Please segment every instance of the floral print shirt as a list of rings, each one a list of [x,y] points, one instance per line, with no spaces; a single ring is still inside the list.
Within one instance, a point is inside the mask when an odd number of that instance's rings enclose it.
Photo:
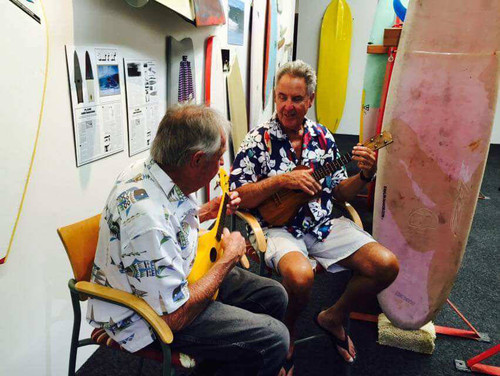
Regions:
[[[230,189],[234,190],[245,184],[259,181],[265,178],[289,172],[299,165],[299,160],[287,136],[274,115],[271,120],[251,130],[246,136],[234,160],[230,177]],[[309,233],[320,241],[324,240],[330,232],[334,198],[333,189],[343,180],[347,178],[346,170],[342,168],[322,180],[322,192],[320,197],[302,206],[294,219],[286,228],[290,233],[299,238]],[[315,170],[334,160],[340,156],[333,136],[325,127],[305,118],[303,139],[301,164]],[[262,226],[267,226],[256,209],[251,212],[258,217]]]
[[[91,278],[92,282],[128,292],[142,298],[160,315],[172,313],[190,299],[187,278],[191,270],[196,253],[199,226],[198,205],[193,195],[186,196],[164,171],[150,157],[134,163],[117,178],[101,217],[99,237]],[[129,308],[94,299],[89,299],[87,319],[92,326],[103,328],[117,342],[130,352],[134,352],[150,344],[155,338],[148,324]]]

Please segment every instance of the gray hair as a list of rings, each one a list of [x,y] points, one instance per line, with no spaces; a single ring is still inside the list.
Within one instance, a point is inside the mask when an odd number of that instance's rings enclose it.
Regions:
[[[304,78],[306,85],[307,89],[307,93],[310,97],[315,91],[316,85],[316,74],[313,68],[308,64],[301,60],[297,60],[288,62],[281,66],[278,70],[276,74],[276,85],[283,76],[287,74],[295,77]]]
[[[173,166],[180,167],[186,164],[190,156],[198,151],[202,151],[210,157],[216,153],[222,147],[221,142],[221,131],[225,133],[227,140],[230,130],[230,124],[217,110],[200,105],[185,104],[187,105],[177,105],[169,108],[160,123],[150,151],[152,157],[156,162],[166,166]]]

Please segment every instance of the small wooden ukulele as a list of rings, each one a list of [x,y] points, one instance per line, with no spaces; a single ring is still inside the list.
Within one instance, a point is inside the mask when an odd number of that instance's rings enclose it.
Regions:
[[[261,203],[257,208],[263,219],[272,226],[283,226],[290,222],[297,214],[301,206],[313,199],[316,198],[300,190],[282,189],[271,196]],[[313,178],[318,182],[328,175],[332,174],[352,160],[352,155],[349,153],[346,154],[332,162],[326,164],[312,173]],[[375,151],[382,148],[393,142],[392,136],[389,132],[385,131],[380,134],[371,138],[362,145]],[[308,169],[309,167],[300,165],[294,169]]]

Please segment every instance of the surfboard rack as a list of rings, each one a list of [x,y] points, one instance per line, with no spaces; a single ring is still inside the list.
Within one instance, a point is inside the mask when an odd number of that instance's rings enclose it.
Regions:
[[[490,375],[500,376],[500,367],[496,366],[489,365],[481,363],[484,360],[491,357],[496,354],[500,352],[500,344],[498,344],[493,347],[471,358],[466,361],[455,359],[455,366],[458,371],[467,372],[473,372]]]

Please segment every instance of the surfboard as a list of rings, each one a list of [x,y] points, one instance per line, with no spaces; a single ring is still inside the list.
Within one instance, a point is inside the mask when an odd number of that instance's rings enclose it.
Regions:
[[[352,20],[349,6],[345,0],[333,0],[328,6],[324,14],[321,27],[318,66],[316,101],[316,114],[318,122],[327,127],[331,132],[335,133],[340,123],[342,117],[346,95],[349,66],[352,28]]]
[[[234,61],[227,79],[229,102],[229,115],[232,125],[232,133],[231,131],[233,147],[236,154],[242,142],[248,131],[247,124],[246,100],[237,56],[236,55]]]
[[[216,36],[211,36],[207,39],[206,46],[205,69],[205,104],[210,107],[215,109],[221,113],[227,119],[227,104],[225,79],[223,71],[221,51],[219,40]],[[206,201],[221,195],[222,191],[214,178],[206,188],[205,197]],[[229,171],[231,164],[230,162],[229,147],[224,155],[224,170]]]
[[[9,36],[3,39],[2,49],[7,59],[0,63],[4,72],[2,86],[7,94],[2,96],[1,117],[4,124],[3,135],[0,139],[1,178],[3,182],[0,200],[0,264],[5,263],[13,245],[18,221],[21,214],[25,195],[30,179],[43,112],[48,58],[48,38],[43,10],[39,2],[31,4],[25,2],[17,4],[9,2],[1,2],[0,9],[3,21],[0,26],[3,35]]]
[[[277,38],[277,7],[276,0],[268,0],[267,7],[266,26],[265,47],[264,74],[263,100],[264,108],[268,105],[269,101],[272,100],[272,94],[274,83],[274,79],[276,71]]]
[[[380,106],[381,96],[388,56],[385,54],[368,54],[366,64],[363,87],[360,130],[360,142],[363,142],[373,135],[377,134],[376,129],[377,118]],[[379,0],[375,13],[374,20],[368,44],[377,45],[383,45],[383,41],[384,29],[393,26],[395,19],[395,15],[392,4],[394,0]]]
[[[194,53],[193,42],[191,38],[185,38],[179,42],[170,35],[167,44],[167,95],[168,107],[178,103],[188,102],[191,101],[196,102],[195,83],[195,72]]]
[[[252,7],[251,39],[250,60],[250,71],[249,75],[250,79],[248,84],[249,98],[249,128],[251,129],[260,124],[260,118],[263,112],[263,88],[264,58],[264,44],[266,20],[266,6],[267,2],[264,0],[254,1]]]
[[[464,253],[476,205],[489,147],[498,89],[499,62],[495,52],[500,46],[498,27],[500,20],[500,1],[483,2],[481,7],[467,0],[423,0],[409,4],[389,92],[383,129],[392,132],[394,143],[379,154],[379,168],[375,198],[373,232],[376,239],[396,254],[400,263],[400,272],[394,283],[377,297],[384,312],[393,324],[404,329],[417,329],[435,317],[450,293]]]

